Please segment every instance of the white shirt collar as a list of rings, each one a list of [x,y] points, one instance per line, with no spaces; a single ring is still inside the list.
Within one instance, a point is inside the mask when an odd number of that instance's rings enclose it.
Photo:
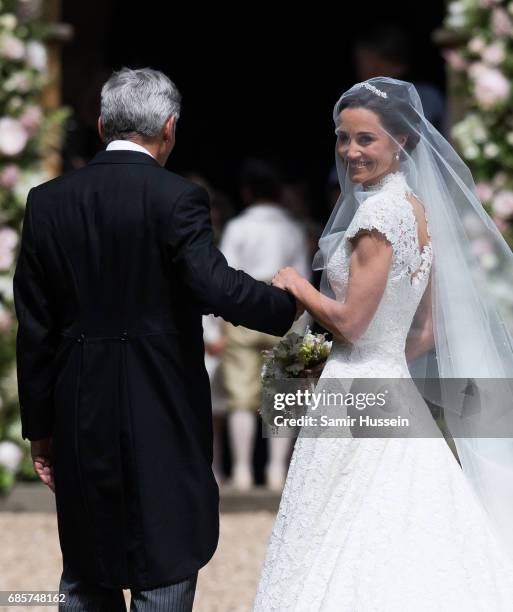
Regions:
[[[271,202],[259,202],[250,205],[246,207],[243,211],[244,215],[258,216],[270,214],[273,215],[286,215],[285,209],[279,204]]]
[[[129,150],[136,151],[144,153],[153,157],[149,151],[143,146],[131,141],[127,140],[116,140],[109,143],[106,148],[107,151],[112,150]]]

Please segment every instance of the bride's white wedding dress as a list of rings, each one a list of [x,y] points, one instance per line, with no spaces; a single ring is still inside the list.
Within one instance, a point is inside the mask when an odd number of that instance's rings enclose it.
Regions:
[[[444,438],[308,438],[299,436],[296,442],[275,525],[266,553],[253,611],[258,612],[439,612],[504,612],[513,610],[513,565]],[[351,246],[347,239],[362,229],[376,228],[388,238],[394,249],[386,290],[368,330],[353,347],[334,344],[321,378],[395,378],[410,377],[404,353],[405,341],[415,312],[427,285],[433,257],[431,243],[420,252],[416,217],[406,194],[410,191],[402,172],[389,174],[358,209],[341,245],[328,264],[328,276],[338,299],[343,301],[348,277]]]

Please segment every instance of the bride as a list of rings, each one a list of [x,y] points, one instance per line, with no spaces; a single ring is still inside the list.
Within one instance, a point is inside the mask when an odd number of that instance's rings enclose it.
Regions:
[[[301,433],[297,438],[275,525],[268,545],[253,611],[258,612],[361,612],[508,611],[513,609],[513,420],[510,381],[513,376],[513,344],[511,334],[511,297],[507,285],[513,277],[513,255],[476,197],[471,173],[452,148],[424,117],[417,92],[411,83],[380,77],[357,84],[342,95],[334,110],[337,140],[336,156],[341,195],[322,236],[314,267],[324,270],[320,293],[292,268],[280,270],[272,284],[287,290],[334,336],[332,350],[318,385],[355,378],[423,379],[423,397],[438,402],[457,448],[458,461],[440,433],[411,437],[307,437]],[[474,240],[487,240],[487,261],[472,247]],[[470,380],[473,392],[470,398],[466,392]]]

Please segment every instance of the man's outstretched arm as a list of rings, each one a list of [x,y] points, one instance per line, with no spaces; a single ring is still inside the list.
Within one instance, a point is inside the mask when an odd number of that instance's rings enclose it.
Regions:
[[[285,291],[272,287],[261,281],[257,281],[244,272],[229,267],[224,256],[214,245],[209,202],[207,193],[203,188],[193,186],[181,195],[174,207],[169,221],[168,234],[168,244],[173,263],[178,267],[181,277],[200,304],[205,314],[213,313],[232,323],[278,336],[284,335],[293,323],[297,311],[295,299]]]

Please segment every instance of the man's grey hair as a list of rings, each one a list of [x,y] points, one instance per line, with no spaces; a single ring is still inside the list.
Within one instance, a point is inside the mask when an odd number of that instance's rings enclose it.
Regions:
[[[132,69],[126,67],[113,73],[101,89],[101,116],[105,137],[107,143],[117,139],[126,140],[138,135],[148,138],[153,138],[159,135],[170,116],[175,115],[178,121],[180,111],[181,95],[172,81],[162,72],[150,68]]]

